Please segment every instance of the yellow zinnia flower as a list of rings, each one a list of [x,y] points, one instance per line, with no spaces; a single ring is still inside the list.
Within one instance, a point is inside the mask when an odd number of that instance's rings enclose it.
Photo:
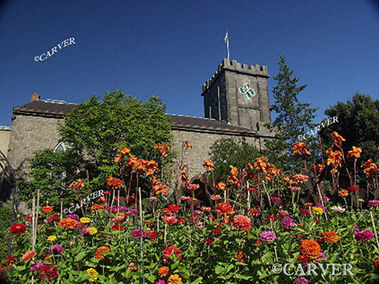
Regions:
[[[88,228],[87,232],[89,233],[87,234],[93,235],[97,233],[97,229],[94,227],[90,227],[91,228]]]
[[[91,219],[87,217],[82,217],[81,219],[80,217],[80,222],[86,224],[86,223],[90,223],[91,221]]]
[[[52,235],[48,237],[47,240],[50,241],[54,241],[58,238],[54,235]]]
[[[91,268],[86,270],[89,276],[90,276],[89,281],[92,282],[96,281],[98,277],[98,273],[95,269]]]
[[[182,280],[179,276],[178,274],[173,274],[175,275],[171,275],[168,279],[168,282],[166,283],[171,284],[182,284]]]
[[[323,209],[319,207],[312,207],[312,209],[311,209],[313,214],[315,214],[319,215],[323,213]]]

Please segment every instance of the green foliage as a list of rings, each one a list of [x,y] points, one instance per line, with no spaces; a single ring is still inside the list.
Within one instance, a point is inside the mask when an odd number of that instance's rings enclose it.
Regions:
[[[330,133],[335,130],[347,140],[343,143],[343,147],[345,154],[354,146],[362,148],[362,154],[359,160],[362,163],[372,158],[373,162],[377,162],[379,158],[379,148],[378,144],[379,138],[379,100],[373,100],[370,96],[362,94],[356,93],[350,101],[349,99],[346,103],[340,102],[324,111],[327,116],[338,116],[338,123],[331,124],[327,129],[321,129],[320,134],[324,144],[331,145],[334,139]],[[345,185],[349,184],[347,174],[342,171],[341,184]],[[353,164],[353,159],[348,159],[349,165],[347,165],[351,168]],[[364,175],[358,167],[361,176],[360,180],[364,180]]]
[[[103,187],[107,178],[111,175],[117,176],[119,174],[117,164],[112,160],[119,149],[126,146],[133,149],[132,154],[138,158],[147,160],[154,159],[160,161],[159,151],[154,150],[153,146],[158,143],[165,144],[170,144],[171,136],[169,119],[165,112],[165,105],[159,97],[152,97],[144,103],[118,90],[105,93],[103,101],[93,96],[85,103],[79,104],[73,111],[66,115],[64,122],[59,128],[60,140],[71,146],[66,152],[55,152],[48,150],[40,152],[30,161],[31,169],[28,180],[20,183],[23,200],[30,200],[33,192],[39,188],[44,199],[54,204],[60,204],[60,201],[69,202],[73,197],[73,193],[65,190],[70,183],[78,178],[90,180],[90,186],[93,191]]]
[[[9,229],[12,224],[12,212],[11,208],[2,204],[0,204],[0,217],[1,215],[0,222],[0,239],[2,240],[2,244],[0,247],[0,259],[4,259],[4,257],[8,255],[8,253],[9,245],[11,241],[11,236],[10,231]]]
[[[277,113],[277,117],[271,124],[269,127],[275,131],[277,139],[268,141],[266,142],[267,152],[270,162],[279,163],[285,168],[289,168],[290,163],[295,161],[289,158],[293,144],[297,139],[298,135],[303,134],[310,128],[315,126],[312,122],[315,116],[316,108],[310,108],[310,104],[306,103],[301,103],[298,98],[300,94],[306,87],[306,85],[297,86],[299,79],[293,76],[294,71],[290,70],[284,58],[281,55],[279,64],[280,68],[279,74],[273,79],[278,83],[273,89],[273,93],[275,101],[270,110]]]
[[[254,145],[251,145],[246,142],[246,140],[238,140],[230,138],[221,138],[213,143],[210,148],[210,158],[214,164],[214,171],[215,175],[225,182],[227,176],[230,172],[230,164],[240,169],[245,168],[249,162],[252,163],[259,156],[259,152]]]

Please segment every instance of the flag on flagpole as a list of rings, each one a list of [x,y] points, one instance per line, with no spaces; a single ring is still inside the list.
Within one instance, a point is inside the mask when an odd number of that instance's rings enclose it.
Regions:
[[[227,30],[224,38],[224,42],[226,43],[227,51],[227,57],[228,61],[230,60],[230,56],[229,43],[229,39],[228,32]]]

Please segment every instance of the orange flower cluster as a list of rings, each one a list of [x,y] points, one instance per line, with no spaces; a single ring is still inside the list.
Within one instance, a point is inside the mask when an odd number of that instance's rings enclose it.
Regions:
[[[299,183],[307,182],[309,180],[309,176],[301,174],[295,174],[293,177],[294,180]]]
[[[43,212],[47,214],[52,212],[53,210],[53,206],[43,206],[42,209]]]
[[[216,185],[217,189],[221,190],[225,190],[227,186],[226,185],[226,184],[222,182],[218,182],[217,187]]]
[[[311,240],[301,240],[300,247],[300,254],[307,257],[309,259],[317,259],[319,256],[321,252],[321,248],[319,244],[315,241]]]
[[[159,277],[163,277],[162,278],[167,276],[169,275],[169,271],[170,271],[169,267],[165,266],[163,266],[158,269],[158,273]]]
[[[348,191],[346,190],[340,190],[339,192],[338,190],[338,195],[341,197],[347,197],[348,195]]]
[[[376,272],[379,273],[379,256],[375,258],[374,261],[374,267]]]
[[[334,130],[331,134],[334,139],[335,139],[332,145],[333,148],[333,146],[342,147],[342,142],[346,141],[346,139],[344,138],[335,131]]]
[[[203,163],[203,167],[207,169],[209,171],[213,171],[213,167],[214,165],[212,161],[210,160],[205,160]]]
[[[59,223],[59,227],[64,228],[71,229],[75,229],[77,226],[77,224],[75,220],[70,218],[63,218]]]
[[[239,172],[237,168],[231,165],[229,166],[230,168],[230,175],[228,175],[227,180],[228,178],[228,183],[231,185],[238,185],[239,183],[238,174]]]
[[[315,174],[319,174],[324,170],[325,166],[326,165],[320,164],[312,164],[313,171],[317,173]]]
[[[180,168],[182,172],[180,175],[181,177],[181,185],[179,186],[183,187],[187,187],[190,183],[189,180],[188,171],[188,167],[186,164],[184,165]]]
[[[223,202],[219,203],[218,203],[215,208],[215,212],[222,215],[231,214],[235,213],[234,212],[234,209],[232,207],[230,203],[226,203]]]
[[[131,149],[126,147],[123,148],[119,150],[119,154],[116,155],[114,159],[114,163],[115,161],[116,163],[124,159],[124,156],[128,154],[130,155]]]
[[[138,170],[145,171],[146,171],[146,168],[144,167],[143,160],[139,160],[138,158],[133,155],[131,155],[129,159],[127,161],[127,165],[131,167],[132,167],[132,171]]]
[[[298,182],[291,180],[289,176],[287,176],[285,177],[281,180],[285,182],[285,185],[294,186],[298,185]]]
[[[182,146],[183,148],[187,150],[187,149],[192,148],[192,145],[187,141],[189,140],[185,140],[184,142],[183,140]]]
[[[337,234],[334,232],[323,232],[321,235],[322,240],[328,243],[336,243],[338,240],[339,239],[338,234]]]
[[[342,154],[339,150],[333,151],[332,149],[328,149],[326,153],[328,155],[327,164],[327,165],[331,165],[331,164],[335,166],[336,167],[341,167],[342,165]]]
[[[250,218],[246,216],[242,215],[235,215],[233,219],[233,227],[239,230],[246,231],[248,231],[251,227],[252,226]]]
[[[245,256],[243,251],[239,251],[234,255],[234,259],[235,259],[240,262],[245,263],[247,262],[247,260]]]
[[[121,188],[123,184],[121,180],[117,178],[115,178],[111,176],[108,176],[110,177],[106,180],[107,182],[107,188],[112,189],[116,189]]]
[[[376,164],[374,163],[372,163],[372,159],[371,157],[368,161],[361,165],[361,169],[362,168],[364,169],[364,173],[368,176],[372,176],[376,173],[379,172],[379,170]]]
[[[151,180],[151,184],[153,188],[156,195],[162,194],[160,195],[168,194],[169,192],[169,190],[167,186],[162,183],[161,183],[154,175]]]
[[[166,144],[167,145],[163,145],[158,143],[159,144],[154,145],[154,149],[158,149],[161,153],[162,157],[167,157],[168,155],[167,151],[171,150],[170,149],[170,146]]]
[[[69,186],[69,188],[73,188],[77,190],[82,190],[80,189],[84,188],[85,184],[84,183],[81,179],[76,180],[78,181],[73,181]]]
[[[345,156],[349,158],[352,157],[353,157],[357,159],[361,156],[362,150],[361,148],[353,146],[352,149],[353,150],[348,151],[347,155]]]
[[[95,211],[102,212],[103,210],[103,205],[99,204],[95,204],[90,208]]]
[[[111,249],[109,247],[105,246],[100,246],[96,251],[95,255],[96,259],[101,260],[103,260],[105,258],[103,254],[104,251],[111,252]]]
[[[292,148],[292,150],[294,150],[295,151],[291,154],[293,155],[297,154],[302,156],[307,155],[311,155],[311,154],[306,148],[305,150],[306,144],[305,142],[296,142]]]
[[[265,163],[266,157],[264,156],[261,157],[256,159],[255,163],[254,161],[254,166],[256,169],[257,170],[265,174],[267,174],[266,175],[265,179],[270,181],[273,177],[282,173],[282,170],[276,168],[273,164],[266,162]]]
[[[145,162],[144,165],[146,168],[145,174],[148,175],[146,176],[152,175],[159,171],[157,162],[153,160],[151,160],[147,161],[143,160]]]

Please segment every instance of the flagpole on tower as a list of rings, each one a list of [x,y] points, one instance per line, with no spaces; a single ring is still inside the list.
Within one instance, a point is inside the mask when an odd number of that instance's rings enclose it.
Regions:
[[[227,51],[227,58],[229,62],[230,60],[230,54],[229,43],[229,39],[228,32],[227,30],[224,38],[224,42],[226,43]]]

